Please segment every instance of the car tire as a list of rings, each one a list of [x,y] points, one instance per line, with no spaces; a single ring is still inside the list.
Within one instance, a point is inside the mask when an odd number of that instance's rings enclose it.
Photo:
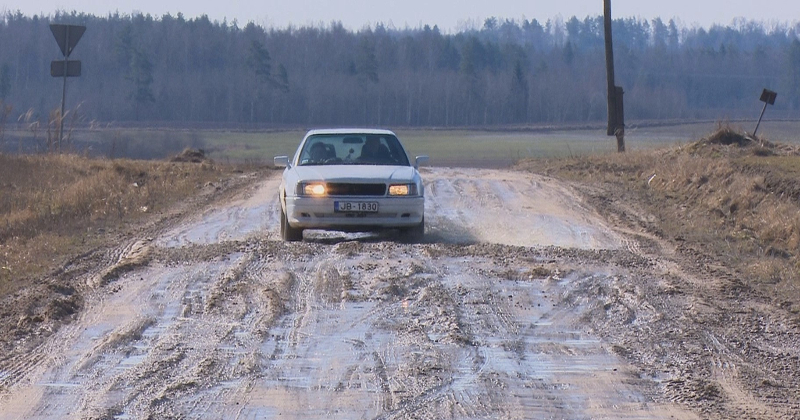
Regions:
[[[424,216],[422,220],[418,225],[409,228],[405,228],[401,230],[401,237],[408,242],[420,242],[424,239],[425,223]]]
[[[288,219],[284,211],[281,208],[281,237],[284,241],[291,242],[302,241],[303,237],[302,232],[303,234],[303,229],[294,228],[288,223]]]

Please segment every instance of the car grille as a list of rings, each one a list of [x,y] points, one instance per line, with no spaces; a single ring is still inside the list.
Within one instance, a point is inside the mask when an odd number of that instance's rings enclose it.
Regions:
[[[378,184],[345,183],[344,183],[329,183],[326,185],[327,189],[327,195],[332,196],[384,196],[386,193],[386,185],[382,183]]]

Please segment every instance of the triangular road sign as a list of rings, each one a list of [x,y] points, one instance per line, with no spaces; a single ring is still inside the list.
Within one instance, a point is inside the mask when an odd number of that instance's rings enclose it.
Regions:
[[[51,24],[50,28],[64,56],[69,57],[71,53],[86,30],[86,26],[57,24]]]

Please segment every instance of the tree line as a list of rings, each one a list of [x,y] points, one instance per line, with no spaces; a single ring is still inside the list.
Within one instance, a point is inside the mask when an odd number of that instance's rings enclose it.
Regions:
[[[446,34],[437,27],[397,28],[382,24],[351,31],[338,22],[314,26],[267,28],[249,22],[241,28],[237,22],[213,21],[206,16],[188,19],[182,15],[112,14],[105,16],[58,12],[51,16],[30,16],[7,11],[0,16],[0,114],[8,121],[43,119],[60,104],[61,80],[49,76],[50,60],[60,59],[60,52],[47,26],[51,23],[81,24],[88,29],[70,58],[82,60],[82,76],[68,80],[68,109],[78,109],[83,121],[100,123],[123,122],[203,123],[284,127],[337,125],[452,127],[600,122],[606,118],[606,90],[602,16],[541,21],[488,18],[481,27]],[[626,18],[613,21],[617,84],[624,87],[627,120],[719,118],[751,116],[759,110],[758,96],[764,87],[779,92],[776,108],[792,118],[800,107],[800,24],[768,24],[740,19],[726,26],[685,27],[671,20]]]

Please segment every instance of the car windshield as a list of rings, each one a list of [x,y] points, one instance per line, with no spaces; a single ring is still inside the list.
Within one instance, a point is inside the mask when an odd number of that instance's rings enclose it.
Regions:
[[[299,165],[379,165],[410,166],[408,158],[398,139],[390,134],[323,134],[310,136],[306,141],[299,157]]]

